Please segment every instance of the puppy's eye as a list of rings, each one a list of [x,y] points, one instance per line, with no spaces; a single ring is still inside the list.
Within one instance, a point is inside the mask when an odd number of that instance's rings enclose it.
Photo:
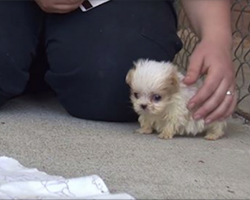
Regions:
[[[159,95],[153,95],[152,98],[152,100],[156,102],[160,101],[162,97]]]
[[[135,92],[136,93],[133,93],[134,96],[137,100],[139,98],[139,94]]]

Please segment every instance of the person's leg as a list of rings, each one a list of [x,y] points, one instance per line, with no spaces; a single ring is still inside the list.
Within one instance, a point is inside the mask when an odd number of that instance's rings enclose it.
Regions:
[[[42,23],[42,14],[34,2],[35,1],[0,1],[0,106],[4,105],[9,99],[20,94],[24,91],[26,85],[29,77],[29,68],[32,62],[35,55],[38,39],[39,33],[41,29]]]
[[[24,94],[37,94],[50,92],[51,90],[47,83],[45,82],[44,77],[44,76],[47,71],[49,67],[48,65],[47,58],[44,45],[44,41],[42,37],[37,48],[36,55],[33,62],[31,68],[30,66],[29,73],[30,77],[25,89]]]
[[[125,76],[134,61],[140,58],[147,58],[157,60],[172,60],[181,47],[181,43],[176,34],[176,23],[172,8],[168,2],[159,0],[155,1],[149,0],[125,1],[114,0],[85,13],[79,10],[66,15],[48,15],[46,26],[46,42],[48,61],[50,65],[50,69],[46,75],[46,79],[49,84],[56,93],[61,103],[71,115],[84,119],[122,122],[136,120],[137,116],[132,110],[129,98],[129,89],[125,82]]]

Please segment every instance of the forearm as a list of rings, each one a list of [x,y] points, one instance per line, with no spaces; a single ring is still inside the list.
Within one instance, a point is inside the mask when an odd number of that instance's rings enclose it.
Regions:
[[[202,40],[207,40],[213,42],[219,42],[223,44],[228,45],[231,49],[232,41],[231,18],[230,10],[231,2],[230,0],[182,0],[182,4],[189,20],[193,29],[198,36]]]

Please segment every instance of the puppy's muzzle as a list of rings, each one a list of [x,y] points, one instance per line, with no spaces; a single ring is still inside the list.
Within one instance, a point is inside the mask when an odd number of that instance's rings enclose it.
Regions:
[[[145,104],[141,104],[140,106],[143,110],[147,109],[147,105]]]

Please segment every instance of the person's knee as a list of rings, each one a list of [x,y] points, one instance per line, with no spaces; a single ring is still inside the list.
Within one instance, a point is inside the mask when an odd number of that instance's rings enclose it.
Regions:
[[[137,116],[133,110],[131,106],[128,105],[128,103],[124,103],[124,99],[119,99],[115,103],[112,98],[115,98],[111,96],[107,99],[91,100],[87,102],[80,102],[79,103],[77,99],[70,99],[70,96],[68,100],[68,101],[63,102],[63,105],[69,114],[75,117],[88,120],[106,121],[113,122],[132,122],[137,120]],[[80,96],[78,99],[82,99]]]
[[[2,105],[9,99],[17,95],[21,94],[24,90],[26,85],[29,78],[29,68],[32,63],[33,57],[35,56],[36,48],[42,25],[43,15],[37,9],[37,5],[33,2],[27,2],[23,1],[13,2],[9,1],[3,2],[3,0],[0,4],[0,9],[2,18],[0,20],[1,23],[0,40],[0,105]]]
[[[1,73],[0,82],[0,94],[2,101],[7,100],[13,97],[22,93],[25,87],[29,77],[29,75],[27,71],[22,69],[21,68],[20,66],[28,64],[29,63],[24,63],[20,62],[17,60],[15,60],[15,58],[11,53],[11,52],[4,55],[4,53],[0,52],[0,75]],[[2,104],[4,103],[3,101]]]
[[[5,101],[9,99],[18,95],[22,94],[26,86],[29,79],[29,71],[31,64],[32,66],[33,58],[35,55],[35,44],[28,40],[27,39],[27,43],[19,44],[11,43],[7,45],[3,44],[0,48],[0,99],[5,99]],[[5,37],[6,40],[11,40],[11,37]]]
[[[109,71],[105,71],[100,73],[101,70],[92,70],[90,65],[88,70],[78,69],[73,70],[70,72],[59,74],[61,73],[55,73],[49,70],[46,75],[46,80],[50,86],[55,92],[59,101],[67,111],[71,115],[75,117],[80,118],[92,120],[105,121],[117,121],[123,122],[136,120],[137,116],[133,110],[129,98],[129,89],[125,82],[125,74],[117,74],[117,78],[115,75],[110,77]]]

